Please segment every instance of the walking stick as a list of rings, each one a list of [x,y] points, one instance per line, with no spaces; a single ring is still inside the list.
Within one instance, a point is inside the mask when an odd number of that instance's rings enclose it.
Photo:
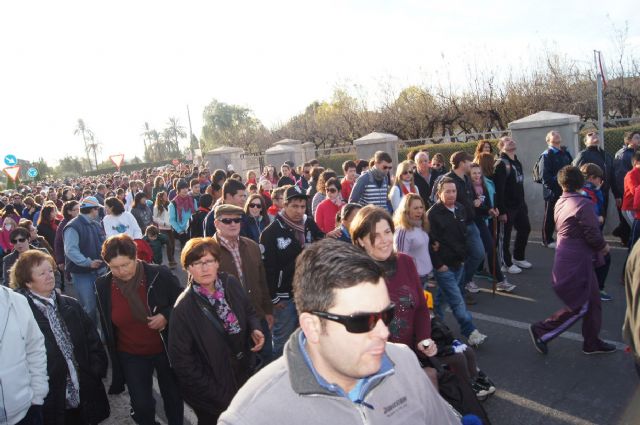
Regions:
[[[493,267],[492,271],[493,279],[492,293],[494,297],[495,296],[497,285],[497,251],[496,247],[497,243],[497,233],[498,221],[497,217],[492,218],[493,232],[493,241],[494,241],[492,249],[493,249]]]

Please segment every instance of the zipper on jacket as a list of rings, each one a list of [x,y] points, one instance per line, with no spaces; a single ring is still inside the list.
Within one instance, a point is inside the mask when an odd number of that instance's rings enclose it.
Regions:
[[[342,396],[336,395],[335,396],[324,394],[305,394],[305,396],[312,397],[316,397],[334,399],[338,399],[347,402],[352,406],[357,404],[348,399]],[[358,412],[361,419],[363,425],[369,425],[370,423],[367,418],[364,411],[365,407],[363,404],[358,404],[354,407]]]

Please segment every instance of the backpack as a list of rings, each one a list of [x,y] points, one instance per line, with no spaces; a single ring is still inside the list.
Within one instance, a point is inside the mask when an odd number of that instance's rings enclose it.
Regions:
[[[535,183],[541,184],[543,183],[542,179],[542,175],[540,170],[541,168],[541,163],[544,155],[544,151],[539,157],[535,164],[534,165],[532,173],[532,178]]]

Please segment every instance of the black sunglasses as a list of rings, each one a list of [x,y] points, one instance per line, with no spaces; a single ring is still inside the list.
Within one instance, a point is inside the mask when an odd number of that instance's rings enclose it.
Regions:
[[[11,243],[13,244],[20,243],[27,241],[27,239],[25,238],[18,238],[14,239],[11,239]]]
[[[409,171],[404,171],[403,170],[402,175],[413,174],[414,174],[414,171],[412,170],[407,170]]]
[[[221,222],[227,225],[228,225],[232,223],[236,223],[237,224],[241,223],[242,219],[243,218],[237,217],[239,218],[226,218],[220,219],[220,223]]]
[[[257,208],[261,209],[262,207],[262,205],[260,204],[255,204],[251,203],[250,205],[249,203],[249,208]]]
[[[329,193],[333,193],[337,192],[337,189],[332,187],[333,188],[328,188],[325,190]]]
[[[340,323],[345,326],[346,330],[351,333],[364,333],[369,332],[374,329],[378,321],[382,320],[386,327],[389,325],[394,317],[395,306],[393,303],[380,312],[370,313],[361,313],[349,315],[339,315],[327,312],[313,311],[311,313],[322,318]]]

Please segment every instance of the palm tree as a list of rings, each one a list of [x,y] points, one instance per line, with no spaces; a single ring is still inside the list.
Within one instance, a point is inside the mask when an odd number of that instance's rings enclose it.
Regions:
[[[168,140],[168,142],[173,142],[172,150],[176,153],[180,153],[179,143],[179,139],[183,139],[186,138],[187,134],[184,127],[180,125],[177,117],[170,117],[167,123],[168,127],[164,129],[164,133]]]
[[[93,138],[94,136],[93,131],[86,127],[85,123],[84,123],[83,119],[78,119],[78,123],[76,128],[74,131],[74,135],[80,134],[82,137],[85,149],[85,152],[87,156],[88,163],[91,164],[89,153],[89,146],[87,142],[88,138]]]
[[[151,129],[148,122],[144,122],[143,130],[145,130],[141,134],[142,137],[143,135],[144,151],[145,157],[150,156],[150,153],[146,150],[148,149],[147,140],[149,143],[149,147],[151,144]],[[146,160],[151,159],[149,158],[145,158]]]
[[[88,151],[93,151],[94,161],[96,171],[98,168],[97,155],[97,151],[101,150],[101,143],[99,142],[95,139],[95,136],[92,132],[89,136],[89,140],[90,140],[87,146]]]

